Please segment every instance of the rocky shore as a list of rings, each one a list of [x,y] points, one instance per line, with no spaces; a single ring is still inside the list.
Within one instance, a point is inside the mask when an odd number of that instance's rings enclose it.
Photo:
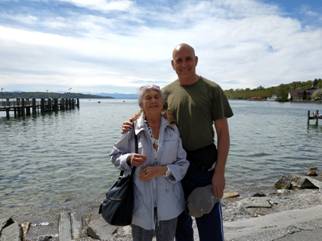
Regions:
[[[243,197],[235,192],[225,194],[225,198],[222,200],[224,215],[225,240],[229,241],[238,240],[279,240],[283,241],[290,240],[302,240],[300,239],[289,239],[297,236],[295,235],[318,235],[322,234],[322,188],[322,175],[314,177],[288,175],[282,178],[275,183],[276,191],[270,193],[260,192],[248,197]],[[99,203],[98,201],[88,205],[82,206],[75,210],[53,210],[45,214],[39,213],[35,213],[25,216],[0,214],[0,241],[69,241],[74,240],[89,241],[93,240],[120,241],[126,241],[131,240],[130,227],[117,227],[106,224],[102,218],[97,214]],[[306,240],[319,240],[314,238]],[[196,236],[195,240],[198,240],[196,231]]]

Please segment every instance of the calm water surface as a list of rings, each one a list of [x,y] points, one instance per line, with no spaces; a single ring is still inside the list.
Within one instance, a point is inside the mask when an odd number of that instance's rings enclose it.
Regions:
[[[108,185],[112,183],[118,173],[109,161],[107,156],[113,144],[120,136],[120,124],[138,109],[137,102],[133,100],[102,100],[100,104],[93,100],[81,100],[81,106],[79,110],[69,111],[17,120],[0,117],[0,217],[9,210],[27,213],[32,209],[42,210],[65,207],[74,207],[81,203],[87,203],[102,197]],[[322,120],[319,127],[312,126],[308,129],[306,125],[307,110],[321,109],[322,105],[266,102],[230,101],[235,115],[229,120],[231,136],[231,149],[227,166],[227,190],[238,191],[243,194],[252,193],[256,191],[269,189],[280,175],[291,173],[303,173],[308,167],[315,166],[322,170]]]

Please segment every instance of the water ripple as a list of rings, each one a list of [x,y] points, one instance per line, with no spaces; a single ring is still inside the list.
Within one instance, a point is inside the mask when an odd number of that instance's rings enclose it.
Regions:
[[[0,143],[0,214],[8,208],[17,208],[23,212],[35,208],[44,209],[74,205],[78,202],[90,202],[103,194],[119,173],[109,160],[108,155],[112,146],[120,136],[120,124],[138,110],[137,101],[129,101],[125,103],[115,100],[105,100],[99,105],[94,101],[82,100],[80,111],[61,112],[57,114],[40,116],[36,118],[27,118],[23,120],[6,120],[0,117],[0,135],[2,139]],[[311,127],[306,129],[306,109],[317,109],[316,106],[299,104],[237,101],[231,101],[234,113],[233,119],[229,120],[231,136],[231,149],[227,164],[227,187],[242,192],[250,192],[264,187],[271,188],[279,176],[289,173],[303,173],[308,167],[315,166],[322,170],[322,128]]]

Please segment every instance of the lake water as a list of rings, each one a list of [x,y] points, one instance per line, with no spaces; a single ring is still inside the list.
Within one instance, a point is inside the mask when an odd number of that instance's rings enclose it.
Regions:
[[[118,172],[110,162],[107,156],[113,144],[120,136],[120,124],[138,109],[137,102],[133,100],[101,100],[100,104],[95,100],[81,100],[80,109],[41,116],[7,120],[2,116],[0,120],[0,217],[8,211],[13,212],[27,213],[31,210],[43,210],[67,207],[75,207],[81,203],[89,203],[102,197],[107,188],[117,176]],[[243,194],[253,193],[260,190],[264,191],[270,189],[279,176],[290,173],[304,173],[310,166],[315,166],[322,170],[322,120],[319,127],[311,126],[307,129],[307,110],[321,109],[321,105],[312,104],[265,102],[230,101],[235,115],[229,120],[231,137],[231,149],[227,166],[227,191],[237,191]]]

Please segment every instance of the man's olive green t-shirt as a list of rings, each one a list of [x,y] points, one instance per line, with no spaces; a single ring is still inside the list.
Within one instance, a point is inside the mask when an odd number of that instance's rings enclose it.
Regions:
[[[179,80],[177,80],[166,86],[162,90],[167,106],[168,119],[176,123],[180,132],[184,148],[189,151],[195,150],[207,146],[214,142],[214,138],[213,121],[223,118],[230,118],[233,114],[226,96],[220,86],[213,82],[202,77],[200,77],[198,81],[191,85],[181,86]]]

